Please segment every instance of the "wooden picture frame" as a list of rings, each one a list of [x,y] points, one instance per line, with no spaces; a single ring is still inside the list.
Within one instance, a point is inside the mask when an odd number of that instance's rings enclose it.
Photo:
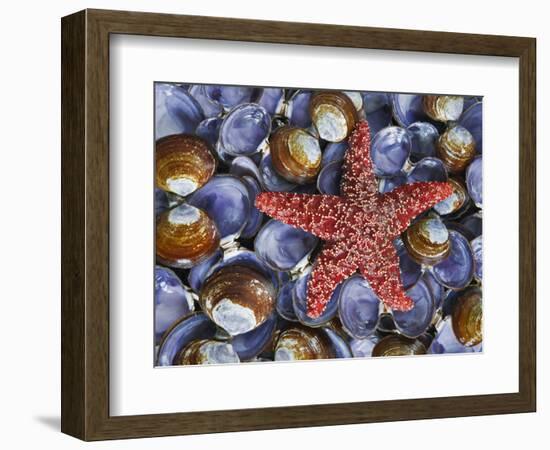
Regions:
[[[536,403],[536,106],[536,39],[530,38],[342,26],[97,10],[87,10],[62,18],[62,410],[61,431],[84,440],[128,438],[313,426],[526,412],[535,411]],[[517,393],[267,408],[132,416],[109,416],[109,38],[110,34],[124,34],[360,48],[511,57],[519,58],[520,169],[519,236],[519,389]]]

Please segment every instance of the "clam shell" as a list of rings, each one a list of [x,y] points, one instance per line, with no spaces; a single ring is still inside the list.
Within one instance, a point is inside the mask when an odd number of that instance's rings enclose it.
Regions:
[[[483,192],[482,175],[483,177],[482,168],[482,157],[478,156],[471,162],[466,171],[466,184],[468,192],[470,196],[478,208],[482,208],[482,196]]]
[[[165,83],[155,83],[155,140],[170,135],[184,133],[193,133],[200,122],[204,119],[204,115],[201,106],[185,88],[175,84]]]
[[[450,177],[448,181],[452,185],[453,191],[452,195],[434,206],[435,211],[441,216],[452,217],[456,218],[463,214],[470,204],[470,197],[465,185],[462,180],[455,177]]]
[[[247,361],[253,359],[265,350],[273,340],[278,320],[277,316],[274,312],[266,320],[263,324],[251,331],[233,337],[231,343],[234,349],[241,361]]]
[[[294,308],[293,299],[294,288],[297,280],[290,280],[283,285],[279,290],[276,302],[276,309],[279,315],[286,320],[295,322],[299,320],[296,316]],[[280,273],[286,273],[285,271]]]
[[[256,103],[263,107],[271,116],[281,114],[284,102],[285,94],[284,89],[278,88],[263,88],[260,96],[256,99]]]
[[[371,156],[375,174],[382,177],[391,177],[401,173],[409,157],[411,150],[411,142],[410,137],[406,130],[400,127],[390,126],[379,131],[374,137],[371,148]]]
[[[295,188],[297,185],[288,181],[280,175],[278,173],[275,169],[273,163],[272,156],[269,152],[261,160],[259,169],[262,177],[262,183],[267,191],[278,192],[288,192]]]
[[[291,183],[304,184],[312,182],[320,171],[322,155],[318,140],[308,132],[306,130],[289,126],[285,126],[280,128],[273,133],[270,140],[270,149],[273,166],[279,175]]]
[[[203,339],[194,341],[187,345],[180,353],[177,357],[176,360],[179,365],[196,365],[236,363],[240,362],[239,357],[231,344],[210,339]]]
[[[334,161],[324,166],[322,170],[321,170],[317,179],[317,187],[318,191],[322,194],[331,195],[340,195],[340,189],[342,173],[342,161]]]
[[[206,141],[198,137],[184,134],[165,136],[156,142],[155,159],[155,177],[156,185],[162,189],[183,196],[187,196],[205,184],[214,174],[216,167],[216,162]]]
[[[159,266],[155,266],[155,336],[158,341],[165,332],[173,323],[192,312],[194,309],[194,302],[191,294],[184,286],[180,279],[172,270]]]
[[[417,162],[413,167],[407,176],[407,182],[411,183],[414,182],[439,181],[447,181],[448,177],[447,170],[444,164],[439,158],[431,157],[426,157]]]
[[[207,94],[205,85],[194,85],[189,88],[189,92],[200,105],[203,111],[206,118],[212,118],[220,116],[223,114],[223,106],[219,103],[211,99]]]
[[[453,230],[449,230],[449,237],[451,245],[451,249],[448,257],[439,263],[433,266],[433,273],[437,281],[444,286],[453,289],[463,289],[470,283],[473,277],[474,263],[472,250],[468,241],[461,233]]]
[[[412,287],[418,280],[422,274],[422,268],[409,254],[402,240],[397,238],[393,243],[399,258],[401,280],[405,289]]]
[[[470,347],[480,344],[482,341],[482,293],[479,288],[469,288],[458,297],[453,308],[452,317],[452,324],[454,333],[458,340],[461,344]]]
[[[458,123],[470,132],[474,139],[475,143],[476,152],[481,154],[483,146],[482,118],[483,114],[482,109],[483,109],[483,105],[481,101],[475,103],[466,109],[458,120]]]
[[[212,118],[208,118],[199,123],[196,129],[195,134],[206,141],[210,146],[212,148],[216,148],[216,144],[219,138],[219,134],[223,118],[219,117],[214,117]]]
[[[177,357],[181,350],[193,341],[201,339],[212,339],[216,333],[216,326],[204,313],[193,313],[173,325],[165,334],[159,346],[157,360],[157,366],[168,366],[178,364]]]
[[[427,157],[432,157],[436,155],[436,147],[439,137],[439,133],[436,127],[432,124],[428,122],[414,122],[407,127],[411,140],[411,153],[410,158],[413,163]]]
[[[407,176],[403,174],[400,174],[393,177],[387,178],[381,178],[379,181],[379,192],[383,194],[384,193],[390,192],[395,188],[402,185],[407,183]]]
[[[461,353],[477,352],[481,351],[481,345],[470,347],[462,345],[455,336],[452,325],[452,319],[449,317],[443,321],[437,334],[433,340],[428,350],[428,354],[438,354]]]
[[[363,92],[363,108],[372,136],[380,130],[390,125],[392,117],[391,97],[386,93],[376,92]]]
[[[222,253],[221,249],[217,249],[213,254],[209,256],[199,263],[195,265],[189,270],[188,277],[188,285],[192,288],[194,292],[198,293],[203,283],[211,269],[215,265],[222,259]]]
[[[244,265],[233,264],[224,267],[214,272],[204,283],[200,291],[199,300],[202,308],[215,323],[233,336],[251,331],[263,323],[273,311],[276,297],[276,291],[271,281],[258,271]]]
[[[363,339],[352,339],[349,344],[353,357],[359,358],[370,357],[372,356],[372,350],[381,338],[375,334]]]
[[[403,242],[410,256],[420,264],[432,265],[436,264],[446,258],[450,252],[450,245],[449,234],[443,222],[437,217],[424,217],[411,225],[403,235]]]
[[[407,291],[407,295],[414,301],[414,307],[408,311],[392,311],[396,327],[402,335],[412,338],[418,337],[425,332],[430,325],[434,316],[435,310],[435,304],[432,292],[426,282],[421,278],[414,286]]]
[[[437,147],[437,154],[444,164],[450,173],[462,173],[475,155],[475,142],[470,132],[465,128],[459,125],[457,125],[448,129],[440,136]]]
[[[466,229],[468,234],[470,235],[472,239],[482,234],[483,223],[482,216],[480,212],[475,213],[464,217],[460,220],[460,225]]]
[[[339,142],[347,138],[351,133],[358,119],[357,111],[353,103],[349,97],[341,92],[329,91],[315,93],[311,98],[309,108],[311,119],[320,137],[325,140],[331,142]]]
[[[415,122],[423,121],[427,121],[429,118],[424,111],[423,106],[423,95],[399,94],[390,94],[390,97],[392,105],[393,117],[398,124],[403,127],[407,127]]]
[[[458,120],[463,111],[464,103],[464,98],[459,96],[433,95],[425,95],[423,98],[423,104],[424,110],[428,116],[435,120],[443,122]]]
[[[328,143],[325,147],[323,151],[322,158],[322,165],[323,167],[334,161],[343,161],[346,153],[349,148],[349,145],[347,141],[342,141],[337,143]]]
[[[434,304],[436,309],[441,308],[445,294],[445,288],[440,284],[437,281],[431,272],[432,271],[426,270],[422,276],[422,280],[427,284],[431,291],[432,295],[434,299]]]
[[[354,275],[342,283],[339,298],[338,312],[343,328],[350,337],[357,339],[364,339],[373,334],[375,331],[379,321],[380,302],[378,298],[371,288],[368,282],[361,275]]]
[[[399,335],[389,335],[380,340],[374,347],[372,351],[372,357],[389,356],[406,356],[426,354],[426,348],[418,339],[412,339]]]
[[[250,205],[251,205],[249,214],[248,221],[240,236],[243,239],[251,239],[257,234],[263,222],[264,214],[255,207],[255,200],[258,194],[262,192],[262,189],[259,183],[253,178],[245,175],[242,179],[247,188],[249,193]]]
[[[288,105],[284,114],[288,118],[290,125],[302,128],[308,128],[311,124],[311,118],[309,108],[310,101],[313,94],[311,91],[305,90],[298,90],[293,94],[289,100]]]
[[[205,94],[213,101],[219,103],[226,111],[238,105],[252,101],[252,98],[255,92],[255,88],[251,87],[243,86],[210,85],[209,85],[205,85]]]
[[[159,261],[168,266],[180,268],[189,268],[197,264],[215,252],[220,242],[220,237],[216,225],[203,210],[184,203],[160,215],[157,222],[156,231],[156,254]]]
[[[302,326],[294,326],[281,333],[276,343],[274,361],[306,360],[335,358],[335,353],[332,347],[331,343],[322,329],[307,328]]]
[[[483,273],[483,245],[482,234],[471,241],[471,246],[473,253],[475,266],[474,275],[476,279],[481,282]]]
[[[169,200],[167,195],[166,192],[159,188],[155,188],[155,195],[154,202],[155,212],[155,216],[159,216],[162,212],[166,211],[169,207]]]
[[[229,171],[230,174],[240,177],[248,176],[254,178],[258,183],[262,184],[262,177],[259,169],[256,163],[250,157],[244,156],[240,156],[233,159],[230,166]]]

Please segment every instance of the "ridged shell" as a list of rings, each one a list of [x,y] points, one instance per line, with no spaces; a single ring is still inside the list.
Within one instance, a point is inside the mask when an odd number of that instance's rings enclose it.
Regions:
[[[326,359],[335,357],[334,352],[330,343],[322,329],[315,329],[298,326],[293,326],[280,334],[275,347],[275,361],[307,360],[318,359]]]
[[[444,164],[450,173],[462,173],[467,166],[474,157],[476,152],[474,138],[468,130],[460,125],[457,125],[445,131],[439,138],[437,149],[437,154]]]
[[[459,96],[431,95],[425,95],[423,98],[423,104],[424,110],[428,116],[435,120],[443,122],[458,120],[464,108],[464,98]]]
[[[448,216],[457,217],[463,214],[470,204],[468,192],[464,183],[462,180],[455,177],[450,177],[448,181],[452,186],[453,190],[453,194],[444,200],[433,206],[435,210],[440,216]]]
[[[374,347],[372,351],[372,356],[376,357],[385,356],[406,356],[427,354],[426,348],[418,339],[412,339],[399,335],[389,335],[380,340]]]
[[[187,196],[205,184],[214,174],[216,167],[216,162],[206,142],[197,136],[182,134],[163,137],[157,141],[155,155],[156,183],[158,187],[182,196]]]
[[[356,108],[350,98],[343,92],[327,91],[314,94],[311,99],[309,109],[312,121],[320,137],[325,140],[331,142],[340,142],[350,135],[358,119]]]
[[[226,266],[215,272],[206,280],[201,289],[199,299],[202,308],[216,324],[232,335],[242,334],[253,330],[265,321],[274,309],[276,294],[275,288],[271,282],[259,272],[247,266],[235,264]]]
[[[478,288],[470,288],[459,296],[456,300],[456,304],[453,306],[452,319],[453,330],[460,343],[469,347],[477,345],[482,342],[482,323],[483,319],[482,306],[482,291]]]
[[[216,225],[203,210],[187,204],[182,204],[161,214],[157,222],[156,231],[156,254],[159,261],[168,266],[180,268],[189,268],[197,264],[216,251],[220,242],[220,237]]]
[[[406,231],[403,236],[403,241],[410,256],[420,264],[432,265],[436,264],[446,258],[450,252],[450,247],[449,234],[443,222],[437,217],[424,217],[411,225]]]
[[[304,129],[297,128],[289,126],[284,126],[275,131],[270,138],[270,149],[273,166],[279,175],[288,181],[299,184],[305,184],[313,181],[319,172],[321,167],[321,163],[322,153],[317,139]]]
[[[176,360],[179,365],[198,365],[215,364],[236,363],[240,362],[238,354],[235,351],[230,343],[222,342],[209,339],[201,339],[192,342],[181,351]]]

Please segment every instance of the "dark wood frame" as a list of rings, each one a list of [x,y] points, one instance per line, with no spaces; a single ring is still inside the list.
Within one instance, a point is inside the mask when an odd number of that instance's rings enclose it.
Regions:
[[[94,440],[282,428],[525,412],[536,411],[536,121],[536,39],[530,38],[279,22],[98,10],[86,10],[62,18],[62,370],[62,431],[85,440]],[[519,276],[519,393],[368,402],[221,411],[113,417],[109,415],[109,78],[109,34],[125,34],[327,46],[514,57],[519,58],[520,84],[520,134],[518,143],[520,166],[519,237],[520,241]]]

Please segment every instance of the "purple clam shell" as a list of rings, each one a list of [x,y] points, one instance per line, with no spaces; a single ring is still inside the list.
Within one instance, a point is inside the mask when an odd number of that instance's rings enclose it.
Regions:
[[[196,129],[195,134],[202,138],[210,144],[212,148],[215,148],[219,137],[219,134],[222,121],[222,117],[211,117],[213,118],[208,118],[199,123]]]
[[[372,350],[377,343],[379,342],[380,338],[378,335],[374,334],[364,339],[352,339],[349,344],[353,357],[359,358],[370,357],[372,356]]]
[[[207,85],[205,88],[205,93],[211,100],[220,104],[227,110],[232,108],[237,105],[250,102],[255,92],[255,88],[252,87],[240,86]]]
[[[211,99],[207,94],[205,85],[194,85],[189,88],[189,92],[195,99],[200,105],[203,111],[206,118],[211,118],[221,116],[223,113],[223,106],[219,103]]]
[[[277,315],[272,313],[260,326],[246,333],[234,336],[231,342],[233,348],[238,355],[240,360],[243,361],[249,360],[259,355],[266,347],[272,339],[278,322]]]
[[[437,128],[432,124],[428,122],[415,122],[408,126],[407,129],[411,138],[411,161],[415,162],[427,157],[432,157],[436,155],[436,146],[439,135]]]
[[[260,106],[264,107],[267,112],[271,115],[279,114],[283,103],[285,94],[284,89],[280,88],[264,88],[261,93],[259,97],[256,101]]]
[[[249,176],[255,179],[258,183],[262,184],[262,179],[260,171],[257,165],[250,157],[244,156],[240,156],[233,159],[229,168],[229,173],[240,177]]]
[[[259,169],[261,174],[263,184],[267,191],[278,192],[288,192],[297,187],[297,185],[289,182],[279,175],[274,168],[271,156],[268,152],[261,160]]]
[[[422,280],[427,284],[431,291],[434,301],[435,308],[437,309],[441,307],[445,296],[445,288],[440,284],[437,281],[431,272],[427,269],[422,276]]]
[[[309,105],[312,94],[312,91],[302,90],[298,90],[291,98],[288,103],[288,106],[286,114],[289,120],[291,125],[303,128],[308,128],[312,122],[309,110]]]
[[[396,176],[388,178],[381,178],[379,181],[379,192],[383,194],[391,191],[395,188],[402,185],[406,184],[408,180],[406,175],[402,174]]]
[[[407,177],[409,183],[415,182],[438,181],[448,181],[448,173],[443,163],[440,159],[433,157],[426,157],[417,162],[409,173]]]
[[[476,205],[481,208],[482,206],[482,157],[478,156],[471,162],[466,171],[466,184],[468,192],[470,196]]]
[[[468,130],[472,135],[474,139],[475,143],[476,152],[480,154],[482,153],[483,138],[482,127],[482,112],[483,106],[482,102],[477,102],[472,105],[462,113],[461,117],[459,118],[458,123]]]
[[[260,230],[255,239],[254,247],[257,254],[268,266],[276,270],[285,271],[291,270],[311,254],[319,242],[316,237],[298,228],[293,227],[272,219],[267,222]]]
[[[465,217],[461,219],[460,224],[472,235],[472,239],[482,234],[482,217],[480,213],[475,213]]]
[[[372,135],[376,134],[377,132],[391,124],[392,114],[391,100],[389,94],[377,92],[365,92],[363,95],[363,109],[365,113],[365,117],[368,123]]]
[[[449,316],[443,323],[438,333],[433,340],[428,350],[428,354],[462,353],[482,352],[482,344],[472,347],[468,347],[461,344],[456,337],[453,330],[451,318]]]
[[[405,290],[415,285],[422,274],[422,266],[412,259],[408,253],[401,239],[397,238],[393,243],[400,261],[401,280]]]
[[[353,357],[351,350],[349,346],[345,340],[336,332],[332,329],[327,327],[322,329],[322,331],[328,339],[331,345],[335,358],[349,358]]]
[[[160,339],[166,330],[176,321],[194,310],[194,301],[189,291],[185,289],[184,285],[179,278],[172,270],[159,266],[155,266],[155,335],[157,339]]]
[[[155,207],[155,216],[157,216],[169,208],[169,200],[167,195],[166,192],[159,188],[155,188],[154,209]]]
[[[218,250],[207,258],[198,264],[192,267],[189,272],[188,277],[188,283],[191,288],[197,293],[199,292],[208,274],[212,267],[218,263],[222,257],[222,252],[219,248]]]
[[[159,139],[168,135],[184,133],[194,133],[197,126],[204,118],[202,109],[198,102],[183,88],[174,84],[160,83],[155,83],[155,139]]]
[[[345,140],[335,143],[328,143],[325,147],[323,151],[322,158],[322,166],[325,166],[332,162],[337,161],[342,161],[349,147],[347,140]]]
[[[379,176],[388,177],[398,175],[402,170],[409,157],[411,149],[411,141],[408,133],[404,128],[391,126],[380,130],[374,137],[371,148],[371,155],[375,174]]]
[[[289,321],[298,321],[294,310],[293,299],[293,293],[296,281],[291,280],[285,283],[279,290],[276,302],[276,309],[279,315],[285,319]],[[282,273],[287,273],[285,272],[279,272]]]
[[[249,239],[255,236],[261,227],[264,216],[262,212],[255,207],[255,200],[258,194],[262,192],[262,189],[259,183],[253,178],[245,175],[242,179],[248,189],[251,206],[248,221],[240,236],[243,239]]]
[[[224,119],[221,125],[220,132],[220,144],[224,151],[229,154],[235,156],[248,156],[258,152],[265,143],[271,131],[271,118],[265,109],[257,104],[250,103],[239,105],[232,109]]]
[[[453,289],[461,289],[466,287],[471,281],[473,277],[474,267],[474,262],[472,250],[468,241],[463,235],[458,232],[453,230],[449,230],[449,236],[451,247],[449,255],[445,260],[433,266],[433,273],[437,281],[444,286]]]
[[[323,167],[318,176],[317,183],[317,187],[318,191],[322,194],[331,195],[340,195],[340,186],[342,174],[342,161],[334,161]]]
[[[216,333],[216,326],[204,313],[195,313],[186,317],[176,324],[166,333],[161,342],[158,350],[157,363],[158,366],[169,366],[174,364],[174,360],[183,348],[193,341],[201,339],[212,339]]]
[[[248,220],[251,206],[251,202],[249,196],[249,192],[245,184],[237,177],[230,175],[216,175],[190,197],[188,203],[205,211],[208,215],[216,224],[222,240],[237,238],[240,234],[246,225]]]
[[[482,234],[471,241],[471,247],[473,252],[475,268],[474,273],[476,279],[480,281],[482,280],[483,268],[483,247]]]
[[[330,299],[321,315],[316,318],[312,318],[307,315],[307,284],[311,274],[311,267],[296,281],[293,294],[293,301],[294,309],[297,319],[303,324],[310,327],[319,327],[325,324],[334,318],[338,311],[339,295],[341,290],[342,284],[338,285],[333,292]]]
[[[428,327],[431,323],[435,312],[434,298],[428,285],[421,278],[414,286],[407,291],[407,295],[414,301],[414,307],[409,311],[392,311],[395,323],[398,330],[405,336],[412,338],[420,336]]]
[[[338,312],[343,328],[350,337],[357,339],[364,339],[371,335],[375,332],[379,320],[380,302],[368,283],[363,277],[357,274],[345,280],[340,291],[339,300]]]
[[[393,116],[397,123],[403,127],[407,127],[415,122],[423,121],[424,122],[429,120],[429,118],[425,113],[423,107],[423,95],[399,94],[390,94],[393,110]]]

